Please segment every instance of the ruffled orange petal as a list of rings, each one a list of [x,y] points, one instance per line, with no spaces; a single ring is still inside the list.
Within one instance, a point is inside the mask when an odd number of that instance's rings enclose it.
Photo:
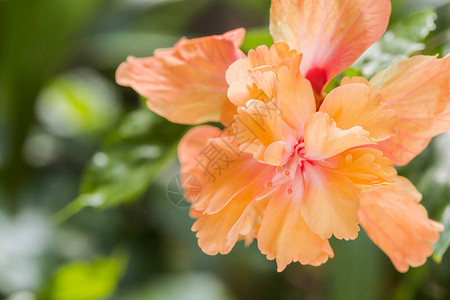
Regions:
[[[200,191],[190,192],[187,182],[183,181],[185,189],[185,196],[192,204],[191,215],[199,219],[194,223],[192,230],[197,231],[198,243],[206,254],[228,253],[239,238],[253,236],[256,223],[250,220],[255,217],[248,214],[254,213],[253,203],[266,192],[266,184],[273,176],[274,168],[258,162],[249,154],[240,152],[234,137],[221,134],[219,129],[209,126],[200,126],[189,131],[180,143],[178,152],[181,165],[181,172],[187,178],[192,175],[200,184]]]
[[[181,180],[185,185],[185,196],[186,200],[193,202],[198,200],[201,190],[197,189],[199,184],[204,185],[207,181],[207,177],[204,170],[199,169],[199,162],[195,159],[207,146],[210,140],[219,137],[221,133],[220,129],[212,126],[198,126],[189,131],[181,140],[178,146],[178,158],[181,164],[180,173],[182,176]],[[192,189],[188,187],[192,185]]]
[[[370,140],[375,142],[384,140],[394,135],[398,124],[398,118],[397,114],[394,110],[389,109],[387,105],[381,102],[382,98],[379,92],[374,91],[364,84],[346,84],[332,90],[326,97],[321,106],[319,111],[327,113],[336,123],[338,128],[345,130],[349,129],[355,126],[360,126],[370,133]]]
[[[214,214],[204,214],[192,225],[192,231],[197,232],[196,236],[198,240],[199,247],[207,254],[212,255],[229,253],[237,241],[242,228],[245,232],[245,225],[244,221],[250,210],[252,199],[248,190],[241,194],[232,201],[224,208],[220,211]],[[233,234],[229,235],[231,231]]]
[[[296,49],[304,55],[301,67],[302,72],[311,82],[315,90],[320,93],[329,80],[346,69],[371,45],[381,37],[387,27],[391,10],[391,4],[389,0],[362,0],[358,1],[352,0],[272,0],[271,23],[270,27],[272,35],[275,41],[286,42],[292,49]]]
[[[179,145],[178,151],[181,164],[181,173],[194,175],[201,183],[201,192],[193,202],[193,206],[196,210],[211,214],[215,213],[221,210],[235,197],[247,189],[251,189],[262,177],[261,187],[268,180],[266,172],[273,170],[268,166],[260,163],[250,155],[239,150],[236,136],[228,136],[211,126],[200,126],[191,130],[184,136]]]
[[[235,133],[239,140],[240,146],[240,150],[248,153],[252,153],[257,160],[273,165],[281,165],[289,155],[296,143],[296,136],[295,131],[288,126],[282,119],[283,112],[280,109],[273,101],[267,103],[257,100],[251,100],[247,102],[246,107],[239,107],[237,115],[235,117]]]
[[[238,106],[245,106],[246,102],[250,100],[255,99],[267,102],[272,100],[276,95],[278,70],[284,66],[288,66],[298,72],[300,63],[301,57],[295,50],[290,50],[288,45],[284,43],[276,43],[269,48],[266,46],[259,46],[254,50],[250,50],[246,58],[238,60],[230,66],[226,73],[226,78],[229,85],[228,96],[231,102]]]
[[[242,168],[241,173],[228,172],[217,181],[203,186],[202,195],[200,200],[208,203],[202,214],[194,224],[191,230],[196,231],[199,245],[205,253],[212,255],[219,253],[224,254],[228,253],[240,238],[246,238],[247,242],[253,238],[255,229],[259,225],[257,212],[255,209],[256,201],[268,193],[266,184],[273,175],[273,169],[265,165],[259,163],[251,157],[246,161],[239,164]]]
[[[349,179],[356,185],[360,187],[364,187],[369,186],[393,182],[397,174],[396,170],[393,167],[390,159],[383,155],[383,152],[376,149],[363,147],[348,150],[328,160],[327,163],[332,167],[340,174],[345,176]]]
[[[185,124],[196,124],[205,122],[227,120],[223,117],[224,109],[230,109],[226,95],[228,86],[225,79],[225,72],[233,62],[245,56],[239,49],[244,37],[245,29],[238,29],[219,36],[214,36],[189,40],[183,39],[171,49],[163,49],[155,52],[155,57],[141,58],[129,57],[126,62],[122,63],[117,70],[116,79],[119,84],[131,87],[147,99],[147,106],[152,110],[173,122]]]
[[[329,238],[333,235],[339,239],[356,239],[359,229],[358,223],[359,195],[358,191],[351,181],[344,176],[330,171],[317,165],[313,165],[305,162],[304,167],[305,189],[305,196],[300,204],[301,208],[301,213],[311,230],[317,234],[322,238]]]
[[[267,258],[271,260],[276,258],[279,272],[283,271],[288,264],[295,262],[317,266],[326,262],[329,258],[334,256],[333,252],[329,244],[328,240],[321,238],[308,227],[303,218],[300,211],[300,205],[303,195],[303,188],[297,186],[294,193],[290,195],[281,189],[272,195],[264,213],[260,228],[258,232],[258,246],[261,252],[267,255]]]
[[[444,229],[443,225],[428,219],[426,209],[418,203],[421,199],[421,195],[407,179],[400,177],[398,184],[381,186],[370,188],[361,194],[361,201],[360,216],[361,224],[369,236],[389,257],[399,272],[406,272],[410,266],[415,267],[422,265],[433,252],[432,244],[439,239],[439,232]]]
[[[306,154],[306,158],[313,160],[322,160],[336,155],[348,149],[359,146],[373,143],[369,138],[369,132],[358,126],[353,127],[345,130],[338,128],[335,121],[331,119],[329,115],[323,112],[315,112],[307,122],[305,127],[304,138]]]
[[[396,63],[374,76],[370,81],[370,86],[379,91],[383,95],[383,100],[388,106],[396,111],[399,117],[398,129],[395,135],[389,139],[379,144],[392,159],[395,165],[405,165],[426,148],[432,137],[446,131],[450,130],[450,56],[440,59],[429,56],[417,56]]]
[[[298,137],[302,137],[305,124],[308,119],[316,110],[316,106],[314,94],[310,82],[301,75],[296,65],[292,65],[290,66],[285,66],[281,67],[278,73],[279,82],[278,86],[277,103],[281,111],[282,117],[289,126],[297,131]]]

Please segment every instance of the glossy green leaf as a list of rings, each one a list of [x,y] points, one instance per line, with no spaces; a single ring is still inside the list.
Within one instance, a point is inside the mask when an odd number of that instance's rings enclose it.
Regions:
[[[88,206],[93,207],[106,208],[135,200],[142,195],[166,164],[175,157],[178,142],[188,128],[187,126],[173,124],[144,108],[127,114],[118,129],[106,136],[103,148],[93,156],[84,173],[80,190],[80,194],[72,203],[56,214],[57,221],[63,221],[84,207]]]

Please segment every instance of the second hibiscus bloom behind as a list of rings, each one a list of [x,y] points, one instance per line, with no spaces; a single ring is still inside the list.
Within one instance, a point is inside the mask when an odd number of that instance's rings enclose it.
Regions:
[[[249,52],[247,57],[238,49],[243,37],[243,30],[232,31],[222,36],[180,41],[173,49],[159,51],[153,58],[131,59],[120,67],[117,74],[118,82],[132,87],[149,99],[150,108],[176,122],[193,124],[208,121],[220,121],[228,127],[223,132],[216,127],[202,126],[192,129],[179,144],[179,157],[182,167],[181,173],[195,175],[202,183],[201,197],[186,190],[186,198],[192,202],[191,216],[198,219],[193,226],[201,248],[208,254],[228,253],[239,239],[244,239],[248,244],[256,237],[259,249],[270,259],[276,259],[280,272],[292,261],[319,266],[334,254],[327,240],[333,235],[340,240],[357,238],[360,223],[371,238],[391,259],[399,272],[423,264],[444,226],[428,219],[426,211],[419,203],[421,196],[407,179],[397,176],[393,164],[403,165],[424,149],[432,136],[450,129],[450,60],[423,56],[402,61],[377,75],[369,82],[363,78],[344,78],[340,86],[325,96],[322,90],[332,77],[342,71],[379,38],[386,28],[390,10],[390,1],[335,1],[334,9],[318,10],[324,1],[272,1],[271,29],[276,43],[270,48],[263,46]],[[305,17],[319,13],[326,14],[307,24]],[[333,31],[317,32],[325,24]],[[346,40],[360,38],[350,46]],[[313,39],[311,33],[321,37]]]

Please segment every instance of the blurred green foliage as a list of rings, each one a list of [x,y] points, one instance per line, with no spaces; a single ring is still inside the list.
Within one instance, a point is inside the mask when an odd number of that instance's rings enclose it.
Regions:
[[[159,173],[176,154],[178,142],[187,130],[188,126],[175,125],[144,108],[129,113],[118,126],[118,129],[111,132],[105,137],[103,149],[99,152],[95,153],[83,175],[79,196],[56,216],[58,221],[64,220],[86,206],[106,208],[134,200],[140,197]]]
[[[222,282],[213,275],[205,273],[188,273],[183,275],[177,275],[169,277],[163,277],[156,280],[131,293],[119,298],[119,300],[140,300],[144,299],[149,300],[158,300],[162,299],[167,300],[177,300],[181,299],[188,300],[230,300],[232,298],[226,290]]]
[[[102,299],[111,294],[114,290],[125,268],[127,259],[123,253],[118,253],[109,258],[100,258],[91,263],[83,263],[75,262],[65,265],[58,269],[45,290],[38,298],[44,300],[91,300]]]
[[[75,70],[69,74],[65,74],[51,81],[48,85],[43,88],[38,97],[36,105],[36,113],[37,117],[47,131],[58,136],[68,137],[86,136],[105,133],[116,122],[121,113],[120,104],[117,92],[111,84],[92,70]]]
[[[425,49],[425,43],[426,39],[432,31],[436,29],[435,21],[437,16],[433,9],[425,9],[413,13],[401,19],[397,22],[391,23],[390,29],[385,33],[383,37],[367,50],[361,58],[355,63],[355,67],[361,70],[363,75],[369,78],[378,72],[384,69],[394,62],[404,59],[410,56],[414,53]]]
[[[292,264],[282,274],[275,273],[274,261],[267,261],[252,244],[249,250],[239,243],[228,256],[208,257],[198,248],[187,209],[174,206],[167,197],[167,184],[179,170],[175,157],[177,143],[189,127],[170,123],[143,107],[142,102],[131,89],[119,87],[114,82],[114,70],[128,55],[150,56],[155,48],[171,47],[181,36],[194,37],[222,32],[244,26],[248,32],[242,48],[246,52],[260,45],[273,43],[268,28],[270,0],[32,0],[26,1],[0,0],[0,223],[0,299],[17,300],[92,300],[96,299],[129,300],[304,299],[450,299],[450,263],[447,249],[450,244],[450,134],[435,139],[428,149],[407,166],[399,169],[399,173],[410,178],[424,195],[423,202],[432,218],[447,225],[436,247],[434,260],[405,274],[397,273],[388,259],[362,232],[357,240],[350,242],[331,240],[336,256],[321,268]],[[358,61],[329,85],[335,87],[343,76],[371,75],[388,64],[414,54],[446,54],[450,49],[450,4],[448,0],[394,0],[389,32]],[[111,249],[124,248],[126,255],[119,251],[110,256]]]

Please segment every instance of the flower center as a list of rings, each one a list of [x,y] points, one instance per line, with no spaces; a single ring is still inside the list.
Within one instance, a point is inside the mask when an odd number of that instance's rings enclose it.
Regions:
[[[305,148],[304,143],[302,138],[294,148],[292,155],[284,165],[276,167],[276,173],[273,177],[272,180],[266,183],[266,187],[270,188],[281,185],[287,184],[286,187],[287,187],[285,192],[289,195],[295,193],[297,182],[296,184],[297,179],[302,178],[304,169],[304,164],[307,160],[305,157]]]

